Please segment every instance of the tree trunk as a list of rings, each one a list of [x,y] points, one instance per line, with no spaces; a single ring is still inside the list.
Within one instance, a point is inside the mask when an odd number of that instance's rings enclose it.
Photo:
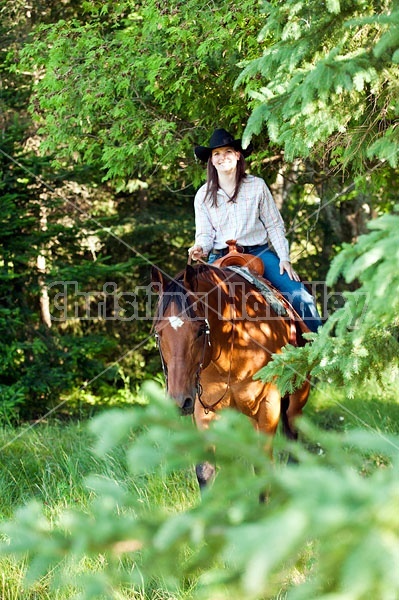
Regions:
[[[38,282],[40,291],[40,308],[41,320],[46,327],[51,328],[52,324],[51,320],[50,303],[45,275],[46,275],[46,259],[43,254],[39,254],[37,258]],[[40,211],[40,227],[41,231],[46,231],[47,227],[47,216],[45,207],[41,206]]]

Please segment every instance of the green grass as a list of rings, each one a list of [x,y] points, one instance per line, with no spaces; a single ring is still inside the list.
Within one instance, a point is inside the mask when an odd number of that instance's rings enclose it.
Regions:
[[[91,451],[91,441],[87,431],[86,423],[39,423],[34,426],[15,429],[7,428],[0,432],[1,459],[0,464],[0,520],[10,519],[17,508],[33,500],[43,503],[47,517],[53,522],[68,507],[86,510],[94,494],[85,486],[85,478],[91,474],[113,479],[131,489],[135,488],[141,499],[149,508],[155,503],[172,511],[181,511],[199,498],[194,472],[176,473],[173,477],[151,478],[144,480],[131,479],[126,468],[123,447],[109,455],[106,461],[98,459]],[[44,578],[29,591],[23,587],[25,567],[23,563],[0,557],[0,600],[68,600],[76,597],[76,590],[59,592],[50,588],[49,582]],[[189,597],[184,589],[175,597],[163,591],[161,582],[153,581],[144,590],[125,592],[122,600],[179,600]],[[96,561],[88,558],[85,568],[94,571],[101,568],[101,557]]]
[[[85,510],[89,505],[94,493],[85,486],[85,478],[92,473],[116,480],[130,489],[135,488],[144,505],[150,510],[155,504],[171,512],[182,511],[199,502],[199,496],[193,471],[176,473],[172,476],[150,477],[143,479],[132,479],[126,467],[123,449],[116,450],[103,462],[91,452],[91,440],[84,422],[63,424],[52,422],[14,429],[7,427],[0,431],[1,458],[0,463],[0,519],[5,520],[11,518],[16,509],[34,499],[44,504],[47,518],[54,522],[67,507],[74,507]],[[383,393],[377,385],[370,385],[361,389],[355,399],[346,399],[340,391],[321,384],[313,390],[305,411],[310,420],[323,429],[340,431],[357,427],[371,429],[379,435],[399,434],[399,404],[396,399],[394,385]],[[0,560],[0,600],[71,600],[76,597],[76,589],[59,591],[50,588],[49,578],[43,577],[31,590],[24,589],[25,563],[3,556]],[[189,600],[196,582],[189,581],[174,594],[166,592],[162,580],[146,582],[142,589],[120,591],[120,600]],[[77,567],[95,572],[101,568],[102,557],[98,556]],[[298,571],[291,574],[291,581],[304,576]],[[283,590],[274,600],[284,600],[285,594]]]
[[[358,428],[375,431],[380,434],[399,434],[399,402],[397,396],[397,378],[394,382],[387,382],[384,390],[376,383],[370,383],[360,386],[355,398],[346,398],[342,390],[332,388],[327,385],[318,385],[313,391],[305,410],[306,415],[311,419],[314,424],[325,430],[344,431],[348,429]]]

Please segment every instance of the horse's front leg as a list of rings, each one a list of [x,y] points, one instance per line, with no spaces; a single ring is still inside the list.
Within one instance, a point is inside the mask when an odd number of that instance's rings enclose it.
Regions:
[[[216,468],[215,470],[215,466],[208,462],[197,464],[195,468],[196,474],[197,479],[201,494],[205,490],[206,486],[214,479]]]
[[[267,440],[265,444],[265,449],[272,459],[272,441],[277,429],[280,417],[281,407],[281,395],[277,388],[272,384],[267,384],[262,399],[259,403],[258,411],[254,417],[256,428],[261,432],[267,435]]]
[[[283,420],[283,427],[284,433],[288,439],[296,440],[298,436],[297,429],[294,422],[302,415],[302,410],[306,403],[310,392],[310,382],[308,378],[304,383],[302,387],[296,390],[289,396],[289,400]]]
[[[212,482],[215,476],[216,470],[215,466],[207,461],[196,465],[195,470],[198,483],[201,493],[205,490],[208,484]],[[195,404],[194,417],[196,425],[199,430],[204,430],[208,428],[211,421],[217,418],[215,411],[209,411],[205,412],[205,410],[197,400]]]

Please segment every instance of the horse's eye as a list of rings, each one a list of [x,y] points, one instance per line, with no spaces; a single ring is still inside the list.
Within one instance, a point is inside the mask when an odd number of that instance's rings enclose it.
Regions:
[[[206,330],[202,327],[198,330],[197,335],[198,338],[202,336],[203,334],[204,336],[205,331]]]

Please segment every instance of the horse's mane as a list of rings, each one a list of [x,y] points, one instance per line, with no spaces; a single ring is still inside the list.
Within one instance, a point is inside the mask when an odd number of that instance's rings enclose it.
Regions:
[[[177,310],[190,318],[195,319],[196,315],[194,308],[196,300],[195,296],[185,287],[183,282],[185,270],[183,270],[167,283],[160,297],[156,311],[155,320],[156,322],[163,317],[168,308],[172,302],[176,305]],[[224,270],[205,263],[201,263],[192,267],[196,271],[196,276],[211,283],[215,283],[215,274],[222,280],[226,280],[229,275]]]

